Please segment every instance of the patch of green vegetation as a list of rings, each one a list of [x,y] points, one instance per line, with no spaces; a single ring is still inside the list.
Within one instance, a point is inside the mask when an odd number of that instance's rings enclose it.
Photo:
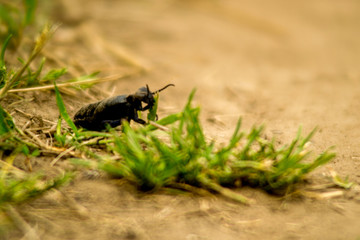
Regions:
[[[26,88],[45,85],[50,86],[61,77],[67,73],[67,68],[53,69],[49,70],[46,74],[41,74],[45,63],[45,58],[42,59],[37,69],[33,70],[29,66],[38,56],[43,48],[52,36],[56,29],[56,27],[50,25],[46,25],[35,41],[35,44],[31,53],[27,60],[22,59],[18,59],[22,64],[21,68],[17,70],[8,68],[5,63],[5,52],[12,35],[9,35],[3,44],[0,56],[0,100],[4,98],[11,89],[18,88]],[[100,72],[95,72],[91,74],[68,80],[62,83],[77,83],[68,86],[74,85],[78,89],[82,89],[90,87],[95,83],[82,83],[85,81],[96,78],[96,75]]]
[[[19,69],[16,69],[6,66],[5,55],[6,51],[11,45],[11,43],[20,41],[22,36],[23,29],[27,26],[31,25],[34,23],[36,8],[38,4],[38,0],[26,0],[20,1],[16,0],[12,3],[0,3],[0,41],[2,42],[2,46],[0,56],[0,100],[3,99],[10,90],[16,88],[26,88],[45,85],[51,86],[54,82],[67,73],[67,68],[51,69],[47,73],[42,73],[46,59],[42,58],[37,68],[33,70],[30,66],[39,55],[58,27],[50,24],[46,24],[36,39],[32,50],[27,59],[17,58],[22,65]],[[91,87],[94,83],[81,83],[85,80],[95,79],[98,72],[95,72],[88,75],[83,76],[67,80],[65,83],[77,83],[77,89]],[[72,84],[68,86],[75,85],[76,84]]]
[[[17,154],[21,152],[27,155],[36,155],[39,149],[33,144],[22,139],[21,136],[23,134],[21,130],[17,128],[12,118],[9,113],[0,106],[0,152],[2,156],[4,152],[11,154]]]
[[[70,175],[68,174],[48,181],[44,181],[44,176],[39,174],[32,175],[21,171],[11,165],[18,154],[23,154],[27,157],[30,157],[39,155],[39,150],[37,146],[22,139],[23,134],[16,126],[13,121],[11,116],[0,106],[0,157],[3,160],[0,160],[0,209],[9,204],[17,204],[33,198],[42,194],[50,189],[58,187],[69,180]]]
[[[66,173],[62,176],[46,181],[44,175],[38,173],[34,174],[30,174],[20,170],[13,166],[14,159],[20,154],[25,155],[26,159],[40,155],[40,150],[39,146],[33,143],[15,124],[10,114],[0,105],[0,209],[1,211],[13,204],[18,204],[38,196],[50,189],[58,187],[69,180],[70,175]],[[50,25],[46,26],[36,40],[32,52],[27,60],[18,59],[22,64],[21,69],[15,70],[6,65],[5,57],[5,53],[9,46],[17,47],[22,37],[25,27],[34,23],[37,0],[29,0],[19,1],[15,0],[10,2],[0,2],[0,39],[2,43],[0,58],[0,99],[4,98],[12,88],[22,86],[29,86],[38,84],[42,81],[53,81],[65,73],[65,69],[57,70],[52,70],[40,78],[41,73],[45,60],[42,60],[39,67],[36,71],[32,71],[29,66],[40,53],[42,49],[53,34],[54,30]]]
[[[46,179],[45,175],[37,173],[38,174],[32,174],[26,173],[15,168],[9,162],[8,164],[8,158],[6,162],[1,161],[0,172],[0,238],[7,239],[6,235],[14,225],[28,225],[17,212],[13,206],[27,202],[42,195],[52,189],[58,188],[69,182],[73,177],[73,173],[66,173],[51,179]]]
[[[278,147],[274,145],[275,140],[269,141],[262,137],[263,126],[252,128],[249,133],[240,132],[241,120],[239,120],[231,139],[226,147],[217,147],[215,143],[207,141],[199,121],[200,108],[191,105],[195,90],[190,95],[188,102],[182,112],[170,115],[158,121],[157,125],[168,126],[168,130],[160,134],[153,125],[134,129],[125,121],[122,126],[123,134],[112,131],[110,136],[103,136],[108,144],[108,154],[112,152],[122,158],[115,160],[108,155],[101,156],[87,148],[85,152],[91,158],[97,158],[97,163],[85,162],[79,159],[74,162],[90,166],[96,165],[100,169],[115,177],[123,178],[135,184],[143,191],[155,191],[164,187],[189,186],[217,192],[228,198],[247,204],[252,201],[230,189],[241,186],[258,187],[270,192],[277,192],[287,190],[305,178],[307,174],[320,166],[325,164],[335,157],[334,153],[326,151],[312,160],[307,159],[311,153],[306,149],[306,145],[310,140],[315,131],[303,138],[300,131],[294,140],[288,145]],[[74,135],[72,143],[79,147],[88,132],[75,130],[72,121],[67,115],[62,101],[58,101],[59,108],[61,114],[74,131],[82,134]],[[57,92],[57,99],[62,98]],[[85,148],[77,148],[82,152]]]
[[[115,176],[125,178],[137,184],[139,188],[146,191],[158,189],[162,187],[170,187],[175,183],[182,183],[218,192],[243,203],[250,203],[247,199],[234,192],[229,195],[229,190],[223,188],[248,185],[261,188],[271,192],[285,189],[302,180],[309,172],[331,160],[336,154],[326,151],[310,162],[303,161],[310,153],[306,150],[305,145],[313,135],[314,131],[302,139],[300,132],[290,145],[276,148],[273,141],[268,141],[261,137],[263,127],[253,127],[249,133],[240,132],[241,120],[238,121],[235,131],[227,146],[218,149],[214,142],[207,142],[199,121],[200,109],[191,107],[191,101],[194,93],[193,91],[184,109],[180,114],[171,115],[158,122],[168,122],[168,118],[172,120],[170,131],[166,132],[167,137],[164,142],[164,136],[159,137],[156,132],[151,131],[151,126],[134,130],[126,122],[123,127],[124,134],[118,135],[114,134],[115,142],[112,150],[120,155],[123,159],[99,164],[100,168]]]
[[[68,182],[72,177],[71,173],[64,174],[64,175],[47,181],[44,179],[44,175],[39,174],[31,175],[26,175],[19,177],[15,175],[8,171],[4,171],[3,168],[0,175],[0,209],[6,207],[7,204],[19,204],[32,199],[39,196],[53,188],[57,188],[63,185]]]

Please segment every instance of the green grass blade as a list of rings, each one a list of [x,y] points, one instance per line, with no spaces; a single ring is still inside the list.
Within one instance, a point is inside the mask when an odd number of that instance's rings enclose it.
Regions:
[[[37,0],[24,0],[25,11],[24,24],[24,25],[28,25],[32,23],[35,17],[36,10],[37,4]]]
[[[61,116],[63,117],[66,122],[71,128],[72,129],[76,136],[78,136],[78,132],[77,128],[72,120],[68,114],[61,96],[59,91],[56,85],[56,83],[54,83],[54,87],[56,96],[57,107],[58,106]]]
[[[38,68],[32,75],[33,83],[31,84],[38,84],[40,79],[39,78],[39,77],[42,72],[46,59],[45,57],[43,58],[42,59]],[[29,83],[28,85],[30,85]]]
[[[96,79],[98,74],[101,72],[97,71],[90,74],[78,77],[78,78],[68,80],[67,82],[78,83],[78,85],[73,85],[74,88],[79,89],[84,89],[89,88],[95,84],[96,83],[83,83],[81,82],[86,82],[88,80]]]
[[[18,38],[22,31],[21,27],[21,23],[20,25],[18,19],[19,16],[18,9],[15,8],[7,4],[1,3],[0,6],[0,21],[3,23],[2,26],[5,26],[5,30],[7,30],[7,34],[12,34],[14,37],[14,42],[18,42]]]
[[[12,38],[12,34],[9,34],[5,40],[3,44],[1,49],[0,62],[0,68],[3,68],[5,65],[5,52],[11,38]]]
[[[178,121],[181,117],[182,115],[182,113],[176,113],[174,114],[169,115],[166,117],[161,119],[156,122],[157,123],[163,126],[169,125],[174,123]],[[152,125],[147,125],[145,128],[146,131],[152,131],[157,129],[158,128]]]
[[[149,109],[149,112],[147,116],[148,122],[150,121],[154,121],[156,120],[158,105],[159,98],[159,94],[157,94],[154,99],[155,99],[155,102],[152,108]]]
[[[41,80],[41,82],[51,82],[59,78],[65,74],[67,73],[67,68],[63,68],[59,69],[53,69],[51,70],[47,73],[46,74]]]
[[[6,84],[7,79],[8,75],[5,63],[5,52],[9,42],[12,36],[12,34],[9,34],[5,40],[2,46],[0,56],[0,89],[2,89]]]
[[[11,132],[15,127],[15,125],[11,116],[0,106],[0,136],[7,133]]]

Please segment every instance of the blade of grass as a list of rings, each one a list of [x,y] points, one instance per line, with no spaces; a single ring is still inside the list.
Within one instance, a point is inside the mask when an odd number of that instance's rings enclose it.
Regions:
[[[159,98],[159,94],[157,94],[154,99],[155,99],[155,102],[152,108],[149,109],[149,112],[147,116],[148,122],[152,121],[156,121],[157,114],[158,104]]]
[[[9,42],[12,36],[12,34],[10,34],[5,40],[3,44],[1,49],[0,60],[0,89],[1,89],[6,85],[7,79],[9,76],[7,72],[7,69],[5,63],[5,52]]]
[[[35,17],[37,2],[37,0],[24,0],[23,3],[24,1],[25,8],[24,25],[28,25],[32,23]]]
[[[5,134],[10,133],[15,127],[15,125],[13,121],[11,116],[0,106],[0,136],[4,135]]]
[[[75,134],[77,138],[79,136],[77,128],[72,120],[68,114],[61,96],[59,91],[56,85],[56,83],[54,83],[54,87],[56,96],[56,100],[60,113],[60,114],[73,131]]]
[[[48,73],[39,81],[43,83],[44,82],[51,82],[57,79],[67,73],[67,68],[62,68],[60,69],[53,69],[48,72]]]
[[[3,44],[1,49],[0,62],[0,67],[3,68],[5,67],[5,52],[11,38],[12,38],[12,34],[9,34],[5,40]]]

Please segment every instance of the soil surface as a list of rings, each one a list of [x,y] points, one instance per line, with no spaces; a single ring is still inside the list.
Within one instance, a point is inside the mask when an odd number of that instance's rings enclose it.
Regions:
[[[53,15],[62,24],[44,53],[54,65],[69,66],[69,73],[74,76],[101,70],[100,76],[120,79],[99,84],[82,93],[63,95],[69,112],[73,115],[82,105],[114,95],[134,92],[147,83],[153,91],[173,82],[177,87],[168,89],[161,94],[159,117],[181,110],[191,90],[197,88],[195,103],[201,106],[201,117],[206,134],[220,144],[228,141],[239,117],[243,118],[243,129],[248,130],[252,125],[265,123],[267,136],[276,138],[287,144],[302,125],[305,135],[317,126],[319,130],[311,142],[316,153],[336,145],[337,156],[328,166],[317,170],[310,176],[309,185],[317,185],[328,181],[325,175],[330,167],[342,177],[348,176],[350,181],[360,184],[360,43],[360,2],[356,0],[331,1],[243,0],[168,0],[158,1],[108,0],[104,1],[88,0],[64,1],[58,3]],[[360,191],[355,188],[336,198],[287,198],[271,195],[256,189],[240,189],[241,193],[256,200],[255,204],[249,207],[227,201],[220,197],[202,197],[191,195],[171,195],[167,193],[143,194],[127,184],[109,179],[96,172],[85,172],[61,192],[54,192],[21,207],[19,211],[43,239],[190,239],[360,239]],[[56,122],[58,114],[53,91],[24,94],[29,103],[17,107],[28,113]],[[48,166],[53,158],[49,156],[34,160],[33,168],[56,172],[68,164],[66,160],[59,160],[55,167]],[[17,112],[14,116],[19,123],[26,120]],[[119,78],[123,74],[131,75],[125,78]],[[14,238],[22,235],[14,233]]]

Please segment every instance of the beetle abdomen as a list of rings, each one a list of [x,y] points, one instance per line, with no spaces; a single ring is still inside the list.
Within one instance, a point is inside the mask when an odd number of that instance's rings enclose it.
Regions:
[[[101,102],[97,102],[97,103],[90,104],[83,107],[74,115],[74,124],[78,127],[82,127],[91,130],[96,130],[96,124],[94,120],[95,113],[94,115],[94,113],[97,107],[100,103]]]
[[[97,102],[89,104],[81,108],[74,116],[74,122],[77,127],[81,127],[90,130],[102,130],[106,128],[106,124],[110,124],[110,126],[114,127],[121,124],[121,119],[125,119],[129,114],[129,108],[126,102],[126,95],[122,95],[113,97]]]

